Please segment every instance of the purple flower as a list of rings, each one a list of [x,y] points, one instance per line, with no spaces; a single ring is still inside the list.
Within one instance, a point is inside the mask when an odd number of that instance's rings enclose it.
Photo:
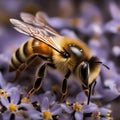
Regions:
[[[108,32],[109,33],[119,34],[120,30],[120,19],[114,19],[112,20],[111,20],[105,24],[105,26],[103,28],[104,33]]]
[[[1,97],[1,105],[5,107],[2,107],[5,109],[6,107],[6,110],[2,112],[2,116],[4,120],[12,119],[21,120],[27,118],[32,119],[36,119],[36,120],[40,118],[40,113],[37,111],[35,109],[32,105],[33,104],[28,103],[30,104],[24,103],[22,103],[20,102],[21,98],[20,100],[20,95],[19,90],[14,87],[15,88],[11,88],[10,95],[9,97]]]
[[[110,14],[113,19],[120,19],[120,14],[119,16],[120,9],[118,4],[114,1],[112,1],[108,2],[108,3]]]
[[[92,112],[98,109],[96,105],[92,103],[91,102],[88,106],[87,103],[87,98],[84,92],[80,92],[76,97],[77,98],[72,101],[66,102],[66,104],[61,104],[61,106],[66,113],[69,114],[73,114],[75,119],[78,120],[83,120],[83,119],[85,116],[84,115]]]
[[[101,75],[99,78],[100,79],[97,79],[96,89],[95,90],[96,94],[93,96],[91,97],[98,99],[99,99],[99,101],[104,103],[109,102],[115,99],[120,96],[120,84],[119,79],[120,75],[116,72],[115,66],[112,62],[108,62],[110,68],[112,68],[112,70],[105,71],[107,70],[103,69],[102,68]]]
[[[2,107],[3,105],[6,109],[6,111],[2,113],[3,117],[5,120],[10,119],[10,118],[13,114],[17,112],[17,104],[19,103],[20,99],[20,95],[18,89],[14,87],[14,88],[11,89],[10,93],[10,102],[8,97],[1,96],[3,97],[1,97],[1,101]]]
[[[33,105],[29,103],[30,104],[26,103],[22,103],[18,105],[18,113],[17,114],[21,117],[23,117],[23,119],[29,119],[36,120],[40,120],[40,112],[35,109]],[[17,120],[17,119],[16,118],[16,120]]]
[[[44,97],[42,101],[40,101],[40,111],[41,119],[47,120],[51,119],[51,120],[55,117],[58,117],[59,119],[59,117],[62,113],[62,109],[59,104],[55,103],[53,104],[49,101],[48,97]]]
[[[40,114],[40,119],[48,120],[57,119],[62,115],[62,109],[60,105],[60,103],[59,105],[56,101],[56,98],[54,94],[49,91],[47,91],[43,94],[39,94],[38,96],[33,96],[31,99],[31,105],[32,103],[34,107]]]
[[[11,95],[12,93],[13,95],[14,89],[18,91],[17,92],[19,91],[19,95],[20,93],[24,93],[25,95],[25,91],[21,86],[17,85],[15,87],[15,84],[13,83],[8,82],[4,79],[2,74],[0,72],[0,89],[1,87],[0,92],[0,97],[7,97]],[[15,97],[15,96],[14,95],[14,97]]]

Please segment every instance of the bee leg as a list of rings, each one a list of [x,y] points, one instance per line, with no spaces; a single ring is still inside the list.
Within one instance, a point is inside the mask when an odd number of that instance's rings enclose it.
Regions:
[[[41,88],[43,78],[44,78],[47,64],[46,63],[41,66],[39,67],[38,68],[36,72],[36,77],[35,75],[36,79],[33,87],[29,92],[28,91],[27,98],[30,98],[31,94],[32,95]]]
[[[22,71],[26,68],[26,64],[25,63],[21,64],[21,66],[17,69],[15,77],[12,81],[9,82],[15,82],[19,77]]]
[[[67,80],[69,77],[71,73],[70,69],[65,76],[65,77],[62,83],[62,95],[60,100],[59,101],[59,102],[63,102],[64,101],[67,94],[68,86]]]
[[[96,79],[93,83],[92,91],[92,95],[96,94],[95,93],[95,87],[97,82]]]
[[[37,58],[43,59],[45,60],[49,59],[45,57],[38,54],[33,54],[35,55],[30,56],[25,63],[21,64],[19,68],[17,69],[15,77],[13,81],[9,81],[12,82],[14,82],[18,79],[20,75],[32,62]]]
[[[96,81],[94,81],[90,86],[89,84],[88,95],[88,99],[87,104],[89,104],[91,95],[91,92],[93,94],[94,93],[94,89],[96,84]]]
[[[89,85],[88,94],[88,99],[87,104],[89,104],[91,95],[91,89],[92,85]]]

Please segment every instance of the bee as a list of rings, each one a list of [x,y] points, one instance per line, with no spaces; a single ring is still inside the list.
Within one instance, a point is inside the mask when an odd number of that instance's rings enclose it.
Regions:
[[[35,76],[35,82],[32,89],[28,92],[28,98],[41,88],[43,78],[45,77],[45,73],[47,66],[52,66],[64,75],[64,77],[62,83],[62,95],[60,101],[64,101],[68,91],[68,84],[67,80],[68,80],[70,76],[74,76],[81,84],[84,90],[88,92],[84,92],[88,95],[88,100],[87,104],[89,104],[91,92],[92,85],[95,85],[97,76],[99,75],[101,68],[102,61],[99,61],[98,57],[92,55],[92,53],[88,46],[81,40],[64,36],[61,35],[57,32],[49,25],[43,12],[37,12],[34,17],[32,14],[26,13],[21,13],[20,16],[22,20],[12,19],[11,17],[10,22],[15,26],[14,28],[20,32],[27,35],[31,37],[28,41],[24,42],[16,51],[13,55],[10,62],[9,66],[9,70],[12,71],[16,71],[16,75],[15,80],[18,78],[22,71],[24,71],[31,62],[38,58],[42,59],[45,62],[41,63],[38,63],[41,65],[37,68]]]

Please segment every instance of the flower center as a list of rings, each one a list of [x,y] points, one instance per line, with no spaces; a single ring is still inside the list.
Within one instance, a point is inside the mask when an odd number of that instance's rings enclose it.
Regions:
[[[101,114],[100,113],[99,111],[94,111],[91,116],[93,119],[99,119]]]
[[[43,118],[46,120],[50,120],[52,117],[52,115],[50,111],[49,110],[45,110],[43,113]]]
[[[16,105],[12,103],[10,103],[9,106],[8,110],[11,112],[16,112],[17,108],[17,105]]]
[[[80,111],[82,109],[82,105],[77,102],[73,104],[72,107],[74,111]]]

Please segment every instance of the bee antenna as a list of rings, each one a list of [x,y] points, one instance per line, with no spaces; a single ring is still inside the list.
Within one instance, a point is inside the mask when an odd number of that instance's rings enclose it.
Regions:
[[[95,62],[101,64],[109,70],[110,70],[110,68],[102,62],[101,61],[97,61],[99,62]]]

